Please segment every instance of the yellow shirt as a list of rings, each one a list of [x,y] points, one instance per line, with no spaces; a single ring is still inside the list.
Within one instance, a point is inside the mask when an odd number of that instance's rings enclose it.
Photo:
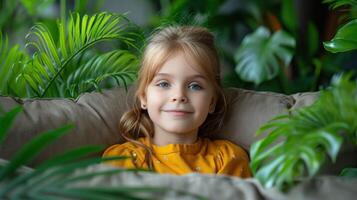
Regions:
[[[249,160],[245,151],[236,145],[226,140],[211,140],[207,138],[199,138],[198,141],[193,144],[170,144],[163,146],[150,145],[153,151],[152,159],[154,170],[158,173],[166,173],[179,175],[194,172],[207,173],[222,174],[242,177],[244,178],[251,177],[251,172],[249,166]],[[142,148],[130,142],[128,142],[121,144],[117,144],[110,147],[104,152],[103,157],[118,156],[126,156],[134,158],[130,160],[130,158],[122,160],[109,161],[112,165],[120,167],[131,168],[137,167],[147,169],[148,167],[144,161],[146,151]],[[139,138],[139,141],[147,146],[150,146],[149,140],[145,138]]]

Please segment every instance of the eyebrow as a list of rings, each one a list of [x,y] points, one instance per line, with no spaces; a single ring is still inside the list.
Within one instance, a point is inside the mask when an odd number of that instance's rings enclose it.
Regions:
[[[198,74],[194,74],[196,75],[189,76],[189,80],[190,79],[198,78],[206,80],[207,78],[205,76]],[[159,76],[168,77],[172,77],[172,75],[167,73],[158,73],[154,76],[156,77]]]

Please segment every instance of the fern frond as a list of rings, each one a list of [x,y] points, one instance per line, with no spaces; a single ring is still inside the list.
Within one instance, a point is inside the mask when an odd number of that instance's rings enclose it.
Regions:
[[[68,81],[64,72],[75,59],[81,56],[90,48],[94,45],[101,42],[110,40],[115,41],[119,41],[129,46],[133,46],[137,38],[135,33],[129,31],[130,25],[129,21],[122,15],[117,15],[106,13],[100,13],[90,17],[86,15],[80,18],[79,14],[71,14],[67,27],[62,22],[58,22],[59,41],[55,41],[47,27],[41,23],[34,26],[28,35],[33,41],[28,42],[26,46],[33,46],[36,52],[33,58],[33,62],[27,68],[22,75],[29,84],[36,95],[42,97],[47,96],[60,95],[64,93],[61,90],[62,85]],[[96,81],[92,81],[93,85],[97,86]],[[66,70],[66,74],[74,72]],[[103,60],[102,63],[104,64],[109,60]],[[134,48],[139,49],[135,45]],[[87,67],[90,68],[89,64]]]

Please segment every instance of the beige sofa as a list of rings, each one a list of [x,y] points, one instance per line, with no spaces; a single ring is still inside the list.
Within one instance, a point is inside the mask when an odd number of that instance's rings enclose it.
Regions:
[[[117,124],[120,117],[132,102],[133,88],[129,88],[128,94],[123,88],[110,89],[100,93],[95,92],[83,94],[75,100],[69,99],[23,99],[8,97],[0,97],[0,106],[7,110],[16,105],[23,105],[24,110],[17,118],[5,142],[0,145],[0,158],[9,159],[13,153],[33,137],[41,132],[61,126],[67,123],[74,123],[76,128],[46,148],[29,166],[33,166],[57,154],[82,145],[95,144],[100,144],[107,146],[117,143],[124,142],[119,133]],[[137,176],[137,174],[122,174],[115,177],[117,181],[110,181],[110,184],[127,184],[138,185],[151,183],[155,185],[164,184],[173,188],[195,192],[212,199],[227,199],[240,197],[247,199],[278,199],[301,198],[300,193],[305,193],[303,199],[313,199],[318,198],[333,199],[343,193],[345,199],[351,198],[356,195],[357,185],[357,180],[348,181],[340,179],[335,176],[327,176],[322,174],[336,175],[345,166],[356,165],[356,148],[345,148],[341,154],[336,164],[327,164],[319,178],[303,182],[288,194],[283,194],[273,190],[264,189],[255,179],[243,180],[238,178],[222,177],[212,175],[192,174],[180,176],[149,174]],[[262,124],[278,114],[288,113],[295,109],[311,104],[318,97],[318,93],[302,93],[291,95],[287,95],[269,92],[258,92],[234,88],[226,89],[229,107],[225,120],[224,127],[220,134],[212,136],[215,138],[225,138],[243,147],[248,151],[251,144],[259,138],[255,136],[255,132]],[[89,168],[84,170],[100,170],[107,167],[103,165]],[[95,180],[95,184],[109,184],[107,179]],[[163,195],[162,197],[173,197]],[[219,192],[215,190],[224,190]]]

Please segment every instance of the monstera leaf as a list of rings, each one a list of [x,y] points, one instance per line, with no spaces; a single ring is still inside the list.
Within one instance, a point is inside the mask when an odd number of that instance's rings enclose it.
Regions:
[[[318,171],[326,159],[329,158],[333,161],[335,161],[343,141],[343,133],[349,136],[348,140],[352,141],[357,144],[357,138],[355,133],[357,132],[357,85],[355,81],[351,81],[349,76],[338,76],[333,78],[332,83],[332,87],[322,92],[318,101],[313,105],[295,111],[290,115],[279,116],[262,126],[257,133],[259,134],[269,130],[269,134],[264,138],[254,143],[251,148],[250,155],[252,160],[251,167],[255,177],[264,185],[268,187],[277,187],[283,189],[291,185],[297,180],[306,176],[313,177]]]
[[[253,82],[257,85],[263,82],[274,78],[279,72],[280,68],[288,66],[292,58],[295,45],[295,40],[284,31],[279,31],[271,35],[268,29],[264,27],[260,27],[252,34],[245,37],[241,45],[237,51],[235,55],[235,60],[237,64],[235,70],[242,80]]]
[[[357,19],[354,19],[341,27],[337,32],[333,39],[331,41],[325,42],[324,41],[324,46],[326,50],[332,52],[332,53],[343,52],[357,49],[357,37],[356,39],[357,31]]]

